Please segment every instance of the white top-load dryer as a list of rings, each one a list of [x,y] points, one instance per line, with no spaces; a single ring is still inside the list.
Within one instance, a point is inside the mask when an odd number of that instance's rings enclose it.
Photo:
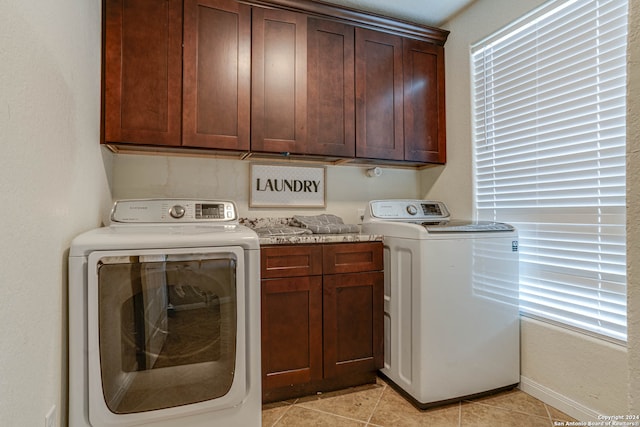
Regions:
[[[376,200],[369,203],[363,222],[363,232],[384,235],[385,303],[385,362],[382,372],[407,397],[418,407],[424,408],[510,388],[519,383],[518,237],[515,229],[507,224],[492,222],[453,221],[443,202],[420,200]]]

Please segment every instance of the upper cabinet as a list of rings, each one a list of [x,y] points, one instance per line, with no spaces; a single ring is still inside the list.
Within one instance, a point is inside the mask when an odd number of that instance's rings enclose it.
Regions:
[[[179,147],[221,150],[233,153],[269,153],[314,156],[327,160],[356,161],[413,164],[444,163],[446,159],[444,96],[444,45],[448,32],[312,1],[272,0],[105,0],[103,142],[114,146]]]
[[[232,0],[184,0],[159,1],[155,0],[107,0],[105,36],[105,138],[105,142],[244,150],[249,150],[250,116],[251,7]]]
[[[306,153],[328,156],[355,157],[355,70],[354,27],[343,23],[313,18],[308,19],[307,64],[307,140]]]
[[[305,151],[307,133],[306,128],[306,82],[307,64],[306,60],[307,42],[306,34],[307,16],[303,14],[280,10],[255,8],[253,12],[252,63],[252,126],[251,149],[260,152],[287,152],[300,153]]]
[[[249,121],[250,115],[251,69],[250,65],[251,55],[251,7],[231,0],[184,0],[184,52],[183,61],[184,77],[183,81],[182,142],[183,146],[238,150],[248,150],[250,145],[250,130]]]
[[[446,155],[446,137],[444,71],[444,51],[443,47],[417,40],[403,39],[404,107],[404,159],[408,161],[438,163],[445,163]]]
[[[356,28],[356,157],[386,160],[400,160],[422,163],[445,163],[446,159],[444,84],[444,47],[422,41],[405,38],[381,32]]]
[[[182,0],[157,1],[153,0],[105,0],[104,97],[104,139],[108,142],[116,142],[161,145],[180,145],[181,124],[182,68]]]
[[[402,38],[395,35],[358,28],[356,34],[356,121],[357,157],[396,160],[404,160],[403,117],[404,104],[403,83]]]

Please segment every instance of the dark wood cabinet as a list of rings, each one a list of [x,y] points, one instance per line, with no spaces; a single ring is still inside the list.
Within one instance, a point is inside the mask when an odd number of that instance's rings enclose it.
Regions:
[[[323,370],[322,363],[322,247],[315,245],[302,245],[300,246],[281,246],[265,247],[261,249],[261,264],[262,376],[263,390],[276,389],[293,384],[303,384],[322,379]]]
[[[308,125],[306,153],[328,156],[355,157],[355,76],[354,27],[343,23],[313,18],[308,19],[307,70],[308,91],[307,102],[307,117]]]
[[[159,1],[151,0],[105,0],[104,69],[104,141],[110,142],[180,146],[182,73],[182,0]]]
[[[404,160],[403,113],[404,105],[403,82],[402,38],[395,35],[365,29],[357,28],[355,33],[356,55],[356,157],[392,160]]]
[[[261,304],[262,334],[262,374],[263,389],[270,389],[320,380],[323,372],[322,361],[322,276],[305,276],[301,277],[262,280]]]
[[[349,375],[355,372],[374,371],[383,366],[383,307],[384,295],[383,256],[381,243],[363,243],[359,244],[323,244],[323,295],[324,375],[329,378]]]
[[[307,79],[307,15],[283,10],[253,8],[252,60],[252,90],[251,149],[260,152],[282,152],[301,153],[305,152],[307,131],[306,127]]]
[[[105,0],[104,142],[196,147],[248,151],[250,131],[250,103],[251,7],[232,0],[171,0],[166,1],[144,0]]]
[[[359,28],[356,31],[356,92],[357,96],[356,113],[357,120],[356,150],[357,157],[387,160],[401,160],[420,163],[446,163],[444,63],[444,48],[430,43]]]
[[[404,82],[404,145],[405,149],[404,158],[409,161],[436,163],[446,163],[446,143],[444,55],[443,47],[417,40],[403,39]]]
[[[194,148],[223,151],[246,158],[248,154],[271,158],[282,153],[329,161],[419,165],[446,162],[444,91],[444,43],[448,32],[384,18],[319,2],[295,2],[287,0],[104,0],[103,142],[116,151],[141,150],[176,152]]]
[[[251,43],[251,6],[234,1],[226,0],[184,0],[184,72],[183,95],[182,142],[184,146],[237,150],[249,150],[250,137]]]
[[[326,391],[375,381],[376,371],[383,365],[383,266],[381,242],[314,245],[268,246],[261,247],[262,347],[263,402],[273,401],[321,391]]]
[[[363,272],[362,273],[340,274],[324,276],[323,289],[324,375],[331,378],[358,372],[374,371],[383,366],[383,272]]]

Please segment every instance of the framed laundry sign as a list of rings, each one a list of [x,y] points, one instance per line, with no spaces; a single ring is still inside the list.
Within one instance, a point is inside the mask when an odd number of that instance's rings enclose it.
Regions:
[[[291,166],[272,164],[250,164],[250,207],[274,207],[319,208],[326,207],[326,166]]]

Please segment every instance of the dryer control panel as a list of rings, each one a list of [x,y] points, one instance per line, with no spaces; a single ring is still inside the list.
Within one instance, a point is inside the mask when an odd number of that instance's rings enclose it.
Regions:
[[[222,222],[226,223],[238,221],[236,205],[232,201],[212,200],[170,199],[134,199],[116,201],[112,209],[110,218],[112,223],[167,223]]]
[[[418,200],[395,200],[377,200],[369,202],[369,210],[367,213],[371,219],[408,221],[439,221],[448,219],[450,215],[448,210],[443,202],[438,201]]]

